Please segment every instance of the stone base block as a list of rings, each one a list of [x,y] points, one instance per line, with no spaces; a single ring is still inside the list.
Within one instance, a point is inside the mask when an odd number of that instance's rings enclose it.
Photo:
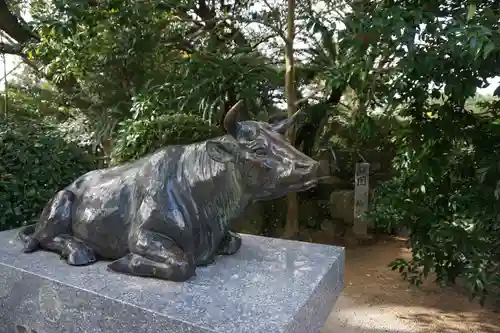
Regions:
[[[197,276],[185,283],[181,283],[123,275],[108,271],[104,261],[86,267],[73,267],[68,265],[56,254],[43,251],[27,254],[21,253],[21,244],[17,237],[18,230],[0,232],[0,333],[22,332],[41,333],[191,333],[272,333],[291,332],[304,333],[320,331],[344,285],[344,248],[247,235],[243,235],[243,245],[236,255],[218,257],[214,265],[197,268]]]

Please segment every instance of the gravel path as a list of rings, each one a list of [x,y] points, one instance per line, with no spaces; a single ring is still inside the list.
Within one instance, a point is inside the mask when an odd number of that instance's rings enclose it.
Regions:
[[[457,288],[443,290],[433,283],[431,279],[418,289],[410,286],[407,282],[403,281],[397,272],[393,272],[386,266],[390,261],[398,257],[409,259],[409,252],[401,241],[395,240],[388,240],[371,246],[346,249],[345,288],[343,293],[337,302],[324,328],[322,333],[423,333],[500,333],[500,313],[495,312],[491,309],[482,308],[475,302],[469,302],[466,296]]]

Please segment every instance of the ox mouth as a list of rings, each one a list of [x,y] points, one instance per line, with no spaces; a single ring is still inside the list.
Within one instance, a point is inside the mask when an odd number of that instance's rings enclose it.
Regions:
[[[313,179],[300,184],[292,185],[290,186],[289,190],[294,191],[302,191],[307,190],[317,185],[318,183],[318,179]]]
[[[318,184],[318,179],[313,179],[315,180],[311,180],[303,182],[299,184],[294,184],[283,187],[280,191],[272,192],[266,192],[265,195],[260,196],[260,201],[264,198],[266,199],[264,200],[269,200],[281,197],[287,194],[287,193],[296,192],[300,192],[308,190],[312,188]]]

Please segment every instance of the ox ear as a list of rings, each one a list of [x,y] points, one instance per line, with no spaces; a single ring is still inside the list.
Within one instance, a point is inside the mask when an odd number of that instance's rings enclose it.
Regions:
[[[214,160],[218,162],[223,163],[233,162],[237,159],[239,151],[240,150],[237,144],[231,141],[217,141],[209,141],[206,143],[206,147],[208,155]]]

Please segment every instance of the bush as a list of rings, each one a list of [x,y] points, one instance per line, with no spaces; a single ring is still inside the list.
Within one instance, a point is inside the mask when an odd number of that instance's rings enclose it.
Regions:
[[[500,302],[500,183],[500,132],[499,119],[483,118],[466,114],[463,116],[471,119],[446,125],[445,120],[438,126],[443,132],[434,131],[434,124],[419,123],[423,139],[415,145],[408,140],[400,140],[397,156],[394,161],[398,176],[377,190],[370,214],[378,226],[387,228],[402,227],[406,228],[411,232],[409,238],[413,256],[410,262],[400,259],[392,263],[393,269],[397,269],[412,282],[418,285],[429,272],[435,272],[437,280],[444,285],[453,284],[459,279],[464,279],[472,297],[477,296],[482,303],[489,295]],[[455,129],[455,136],[451,137],[451,131]]]
[[[94,168],[95,164],[93,158],[80,148],[64,140],[56,128],[48,125],[37,124],[32,121],[14,121],[10,119],[0,118],[0,230],[4,230],[18,227],[24,224],[33,222],[38,217],[47,201],[58,191],[70,183],[78,176]]]
[[[187,144],[201,141],[224,134],[218,127],[210,126],[208,122],[196,115],[176,114],[169,114],[150,119],[143,119],[137,120],[129,119],[122,122],[118,125],[118,134],[112,154],[112,159],[111,164],[115,165],[124,162],[142,157],[159,149],[167,145],[182,144]]]

